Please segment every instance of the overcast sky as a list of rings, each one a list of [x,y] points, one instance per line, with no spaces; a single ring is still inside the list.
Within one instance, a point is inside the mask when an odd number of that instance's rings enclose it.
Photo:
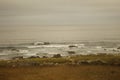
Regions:
[[[117,36],[120,36],[119,31],[120,33],[120,0],[0,0],[0,40],[1,42],[6,40],[21,39],[29,39],[44,40],[48,40],[47,36],[48,37],[51,37],[53,41],[57,38],[61,40],[70,40],[74,38],[74,40],[80,40],[81,38],[86,39],[95,37],[96,36],[92,33],[96,30],[99,30],[94,33],[101,35],[100,36],[100,40],[101,39],[103,39],[107,37],[102,37],[106,34],[108,35],[105,35],[109,38],[113,38],[114,35],[116,39],[117,38],[120,38]],[[82,36],[80,32],[84,32],[82,34]],[[103,35],[103,32],[101,31],[105,31]],[[77,33],[75,33],[76,31],[77,29]],[[109,32],[107,33],[105,33],[105,32]],[[95,38],[99,38],[99,37],[97,37]],[[105,27],[107,28],[102,28]],[[84,38],[83,36],[84,33]],[[75,36],[78,35],[80,36]],[[47,25],[47,29],[46,27]],[[70,35],[71,33],[71,37]]]

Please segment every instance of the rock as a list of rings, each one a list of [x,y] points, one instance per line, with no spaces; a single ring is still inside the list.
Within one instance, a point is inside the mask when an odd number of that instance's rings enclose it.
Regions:
[[[38,56],[31,56],[28,58],[41,58]]]
[[[67,47],[72,48],[74,48],[75,46],[75,48],[79,46],[74,45],[70,45]]]
[[[67,51],[69,55],[70,54],[75,54],[77,52],[73,51]]]
[[[55,54],[54,56],[53,54],[53,58],[59,58],[63,57],[59,54]]]

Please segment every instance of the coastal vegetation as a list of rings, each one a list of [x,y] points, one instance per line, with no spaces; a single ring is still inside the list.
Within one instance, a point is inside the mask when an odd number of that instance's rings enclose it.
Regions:
[[[0,63],[0,80],[120,80],[120,55],[108,54],[102,54],[94,55],[96,54],[82,55],[74,55],[66,57],[61,57],[60,54],[57,54],[52,57],[42,57],[44,58],[37,57],[31,56],[33,57],[27,58],[17,57],[11,60],[1,60]]]
[[[120,55],[118,54],[119,55],[109,54],[105,54],[101,53],[103,54],[97,54],[81,55],[74,55],[63,57],[59,54],[56,54],[52,57],[45,57],[41,58],[37,56],[38,57],[33,56],[28,58],[24,58],[20,56],[20,57],[13,58],[12,60],[0,60],[0,67],[5,66],[15,66],[13,67],[18,66],[36,66],[51,65],[62,65],[60,64],[65,65],[115,65],[120,66]]]

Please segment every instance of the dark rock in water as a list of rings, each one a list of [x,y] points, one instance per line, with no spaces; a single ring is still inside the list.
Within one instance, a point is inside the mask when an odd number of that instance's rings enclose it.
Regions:
[[[119,49],[120,49],[120,47],[116,48]]]
[[[47,42],[44,42],[44,45],[49,45],[51,43]]]
[[[77,52],[73,51],[68,51],[68,54],[75,54]]]
[[[79,47],[75,45],[70,45],[68,47],[70,48]]]
[[[41,58],[38,56],[31,56],[28,58]]]

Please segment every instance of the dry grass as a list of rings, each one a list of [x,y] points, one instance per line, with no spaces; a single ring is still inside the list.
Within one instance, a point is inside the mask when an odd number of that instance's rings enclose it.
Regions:
[[[105,65],[107,66],[99,65],[81,65],[77,66],[69,65],[61,65],[57,66],[37,66],[29,67],[31,66],[27,67],[7,67],[5,68],[1,67],[0,70],[0,80],[120,80],[120,67],[118,66],[109,66]]]
[[[26,59],[16,60],[0,61],[0,80],[120,80],[120,56],[108,55],[88,55],[84,56],[80,55],[82,56],[74,56],[70,58],[38,58]],[[87,64],[77,64],[80,61],[91,61],[95,63],[96,60],[102,60],[108,63],[105,64],[107,65],[97,64],[99,63],[95,64],[91,63],[86,65]],[[48,65],[51,63],[53,63],[52,65]],[[68,63],[70,63],[72,64],[66,64]],[[73,64],[71,63],[75,63],[76,64]],[[58,63],[57,65],[55,64]]]

